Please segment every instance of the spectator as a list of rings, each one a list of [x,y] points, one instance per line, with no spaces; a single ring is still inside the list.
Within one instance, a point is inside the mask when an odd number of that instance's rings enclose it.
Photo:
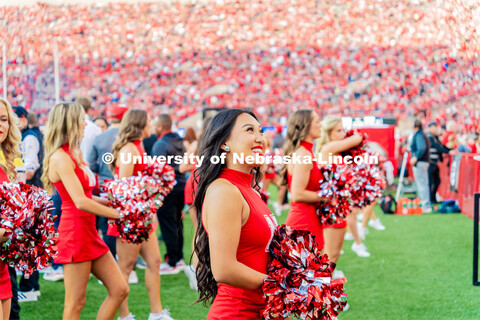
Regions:
[[[414,134],[411,143],[411,149],[412,155],[410,162],[413,167],[413,172],[418,195],[422,203],[422,209],[423,213],[428,213],[432,212],[430,197],[430,191],[428,175],[430,156],[430,143],[423,131],[422,123],[420,119],[416,119],[414,123]]]
[[[441,182],[440,171],[438,165],[439,162],[443,162],[443,153],[448,154],[451,150],[445,146],[441,143],[438,137],[438,132],[439,128],[437,122],[431,122],[428,126],[428,131],[427,135],[429,139],[430,145],[430,162],[429,169],[428,173],[429,177],[430,195],[431,203],[438,203],[436,198],[436,194]]]
[[[99,135],[102,131],[91,119],[92,111],[93,111],[90,98],[85,97],[79,97],[74,101],[79,104],[84,108],[85,114],[85,118],[86,124],[82,141],[81,140],[80,148],[83,156],[83,160],[87,161],[89,152],[90,153],[94,138]]]
[[[179,171],[179,164],[169,163],[174,167],[175,171],[176,184],[171,193],[165,198],[163,206],[158,209],[157,214],[161,231],[167,250],[165,257],[165,262],[161,264],[160,271],[160,275],[174,274],[178,273],[185,268],[185,264],[183,260],[183,229],[182,212],[184,205],[184,191],[186,180],[184,174]],[[182,138],[177,134],[172,132],[172,120],[170,116],[166,114],[161,114],[155,118],[152,124],[156,133],[159,138],[152,147],[152,156],[182,156],[182,160],[185,153],[185,149]]]
[[[106,119],[102,117],[96,117],[93,122],[100,128],[102,132],[104,132],[108,130],[109,125]]]
[[[276,131],[275,135],[273,139],[273,146],[272,146],[274,150],[277,149],[282,149],[284,144],[285,144],[285,139],[282,134],[282,130],[283,130],[282,126],[278,125],[277,125],[275,129]]]

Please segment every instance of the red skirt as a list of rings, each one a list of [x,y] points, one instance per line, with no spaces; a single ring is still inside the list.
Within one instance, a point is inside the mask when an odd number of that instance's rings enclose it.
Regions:
[[[4,300],[12,298],[12,290],[8,267],[6,264],[1,261],[0,262],[0,300]]]
[[[254,290],[236,288],[225,284],[219,284],[217,295],[211,307],[207,316],[207,320],[223,320],[227,319],[232,320],[247,320],[256,319],[260,320],[263,319],[261,312],[262,312],[266,305],[261,288]]]
[[[325,248],[324,247],[324,243],[323,228],[315,208],[313,204],[304,203],[298,202],[291,202],[291,208],[288,214],[285,224],[289,226],[294,229],[303,230],[308,231],[315,236],[315,240],[321,249]]]
[[[100,257],[110,250],[105,243],[100,237],[96,228],[96,219],[94,214],[88,213],[69,206],[62,205],[62,215],[60,219],[59,230],[58,254],[55,263],[73,263],[93,260]]]

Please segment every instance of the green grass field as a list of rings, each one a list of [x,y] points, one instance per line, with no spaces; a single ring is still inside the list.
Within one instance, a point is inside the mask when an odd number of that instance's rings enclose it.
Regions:
[[[403,216],[383,215],[379,207],[374,210],[387,228],[386,232],[371,230],[365,242],[372,255],[370,258],[358,258],[350,249],[351,241],[345,242],[344,248],[345,254],[340,257],[338,268],[344,271],[348,279],[346,286],[350,310],[341,314],[339,318],[343,320],[404,319],[480,319],[480,287],[472,287],[472,220],[461,214],[428,214],[420,216]],[[162,277],[162,305],[170,309],[172,317],[178,320],[205,319],[208,311],[202,304],[192,305],[198,295],[189,288],[186,276],[181,274]],[[61,319],[64,293],[63,282],[52,283],[41,280],[41,295],[38,302],[21,303],[21,318],[30,320],[48,320]],[[140,284],[132,285],[129,298],[131,310],[136,316],[137,320],[147,320],[149,311],[148,298],[143,281],[143,270],[137,270],[140,280]],[[108,292],[93,277],[88,284],[87,302],[81,318],[86,320],[95,319],[96,312]],[[190,245],[193,234],[192,224],[188,215],[185,220],[185,257],[190,257],[191,252]],[[278,222],[283,223],[288,212],[284,211]],[[161,253],[166,251],[161,242]]]

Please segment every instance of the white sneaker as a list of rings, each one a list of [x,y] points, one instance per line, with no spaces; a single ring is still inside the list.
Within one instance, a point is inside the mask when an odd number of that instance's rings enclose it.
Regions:
[[[184,274],[185,273],[189,281],[190,288],[195,291],[198,291],[197,280],[195,272],[193,265],[189,265],[191,266],[187,266],[184,270]]]
[[[136,320],[134,315],[131,313],[127,316],[122,318],[120,317],[117,318],[117,320]]]
[[[133,270],[129,275],[128,283],[131,284],[138,284],[139,280],[137,274],[135,270]]]
[[[170,315],[170,314],[168,310],[169,309],[167,309],[161,310],[163,311],[157,314],[154,314],[150,313],[148,320],[174,320]]]
[[[64,279],[64,274],[62,265],[55,270],[52,271],[48,273],[45,273],[43,277],[45,281],[60,281]]]
[[[177,274],[184,270],[186,266],[185,261],[184,263],[183,259],[178,262],[177,263],[175,267],[170,266],[167,262],[165,262],[160,265],[160,269],[159,271],[160,275],[170,275]]]
[[[386,229],[386,227],[381,223],[382,222],[378,219],[374,220],[370,220],[368,223],[369,226],[376,230],[382,231]]]
[[[281,216],[282,212],[282,210],[281,206],[278,202],[274,202],[272,205],[274,210],[274,214],[277,216]]]
[[[181,268],[182,271],[187,267],[186,262],[185,264],[184,259],[182,259],[178,261],[176,265],[176,267]]]
[[[345,241],[349,241],[354,240],[353,234],[350,232],[346,232],[344,238]]]
[[[431,207],[427,207],[429,208],[422,208],[422,212],[425,213],[432,213],[432,211],[433,211]]]
[[[48,273],[53,271],[54,270],[51,265],[43,269],[39,269],[38,272],[41,273]]]
[[[344,278],[345,276],[343,272],[343,271],[335,269],[332,275],[332,279],[337,279]]]
[[[352,251],[353,251],[360,257],[370,257],[370,253],[368,251],[366,247],[363,243],[359,244],[357,244],[354,242],[351,247]]]
[[[34,290],[26,292],[18,291],[18,301],[19,303],[26,302],[33,302],[38,301],[38,296],[40,296],[40,291],[38,290],[36,291]]]

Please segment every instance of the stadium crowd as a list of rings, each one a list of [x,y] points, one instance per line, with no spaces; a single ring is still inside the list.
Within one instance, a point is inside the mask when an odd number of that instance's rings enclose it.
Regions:
[[[175,120],[181,120],[207,107],[231,107],[251,106],[264,123],[285,123],[289,112],[304,107],[315,107],[321,114],[334,113],[355,116],[370,115],[400,118],[416,110],[428,110],[428,117],[437,117],[446,124],[446,119],[460,109],[458,120],[470,126],[469,119],[478,120],[478,114],[473,114],[480,83],[480,68],[477,63],[478,36],[473,24],[480,15],[472,2],[464,1],[455,5],[450,1],[437,5],[424,1],[400,1],[393,3],[371,1],[334,3],[327,1],[303,1],[299,3],[283,0],[268,3],[256,0],[242,2],[230,0],[209,3],[192,2],[51,6],[44,4],[26,7],[1,7],[0,11],[6,22],[0,27],[6,38],[8,97],[13,104],[31,108],[43,115],[39,123],[46,121],[46,110],[54,99],[53,70],[53,49],[58,46],[62,100],[72,100],[75,95],[83,94],[93,97],[99,116],[109,104],[120,102],[158,114],[167,109]]]

